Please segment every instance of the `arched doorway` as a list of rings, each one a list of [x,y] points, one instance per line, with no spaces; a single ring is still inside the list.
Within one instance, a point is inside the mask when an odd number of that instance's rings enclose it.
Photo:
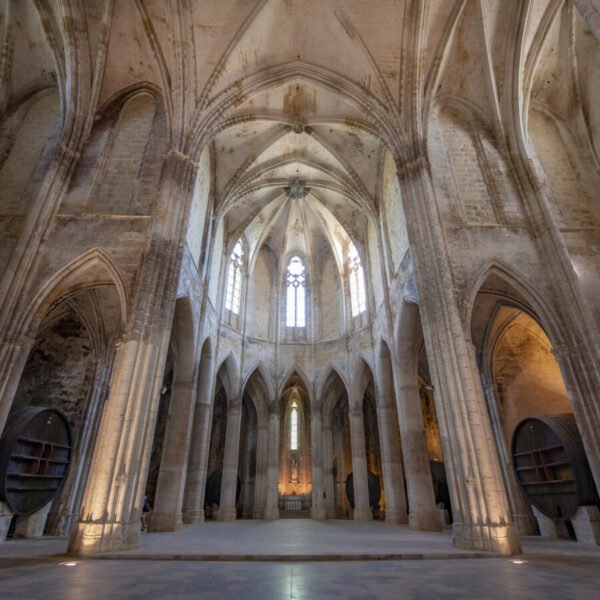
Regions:
[[[594,484],[581,439],[581,424],[575,411],[550,337],[539,316],[519,290],[498,274],[491,273],[481,287],[473,303],[471,325],[472,336],[481,370],[481,376],[508,493],[512,518],[520,535],[530,535],[538,531],[552,537],[575,538],[587,535],[590,511],[598,515],[598,495],[591,499],[593,506],[586,506],[565,515],[561,508],[561,493],[575,493],[557,487],[560,481],[572,478],[557,461],[546,456],[550,450],[537,452],[529,457],[534,463],[525,465],[515,449],[515,433],[526,418],[556,419],[564,416],[573,423],[572,433],[581,447],[581,459],[586,465],[579,477],[585,478],[593,490]],[[526,481],[539,476],[544,480],[527,485]],[[557,510],[548,512],[543,507],[554,503]],[[573,478],[574,490],[582,483]]]
[[[352,455],[350,435],[348,392],[337,371],[332,371],[324,388],[322,406],[323,413],[324,469],[325,505],[327,518],[336,519],[349,519],[351,514],[351,508],[345,490],[345,484],[352,471]]]
[[[55,408],[64,413],[72,429],[73,452],[67,476],[53,500],[32,515],[14,517],[13,524],[15,535],[19,537],[38,537],[43,534],[56,535],[69,535],[80,515],[82,498],[87,480],[90,463],[113,363],[116,343],[121,334],[120,299],[114,286],[104,285],[64,294],[54,301],[38,322],[35,340],[25,363],[10,411],[29,406]]]

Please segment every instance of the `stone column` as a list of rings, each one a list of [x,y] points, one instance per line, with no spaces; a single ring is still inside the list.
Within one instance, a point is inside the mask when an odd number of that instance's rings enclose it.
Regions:
[[[277,400],[270,402],[270,407],[268,429],[268,448],[267,481],[266,498],[264,516],[265,520],[274,520],[279,518],[279,510],[278,506],[279,494],[278,486],[279,480],[280,427],[279,404]]]
[[[372,519],[372,512],[369,503],[368,482],[366,452],[364,432],[364,415],[361,408],[357,409],[350,409],[349,417],[350,425],[352,454],[354,501],[354,509],[353,518],[357,521],[368,521]]]
[[[535,535],[537,531],[530,502],[525,498],[516,478],[512,462],[512,457],[509,452],[505,440],[503,424],[493,383],[487,374],[482,374],[482,382],[487,405],[490,415],[491,422],[507,492],[511,514],[511,518],[516,530],[519,535]]]
[[[139,543],[142,508],[163,373],[169,345],[183,245],[195,172],[192,161],[177,151],[171,150],[166,157],[159,196],[154,210],[147,248],[139,275],[136,295],[132,302],[130,317],[122,343],[118,345],[110,388],[111,392],[104,408],[82,507],[82,517],[70,541],[69,552],[76,555],[84,555],[135,548]]]
[[[404,471],[402,461],[402,453],[395,409],[381,404],[377,408],[377,412],[380,440],[380,444],[386,504],[385,517],[386,522],[396,524],[408,522],[406,499],[404,487]]]
[[[312,472],[311,519],[321,520],[325,519],[324,485],[323,476],[323,452],[322,411],[320,405],[316,405],[311,412],[311,452]]]
[[[238,469],[239,449],[241,426],[242,409],[240,401],[237,398],[230,401],[227,417],[222,481],[218,519],[222,521],[232,521],[236,519],[236,497]]]
[[[403,445],[408,497],[410,509],[409,518],[409,524],[412,529],[423,531],[440,531],[440,520],[436,506],[431,471],[424,433],[423,421],[419,389],[415,374],[415,382],[401,382],[398,387],[397,402],[401,436]]]
[[[591,506],[580,506],[571,521],[575,532],[576,538],[579,543],[589,544],[595,546],[600,544],[600,512],[597,506],[593,505]]]
[[[259,414],[257,421],[257,438],[256,461],[255,494],[255,500],[253,514],[253,518],[258,519],[263,519],[265,510],[267,491],[266,487],[267,483],[268,455],[269,436],[268,423],[264,414]]]
[[[323,470],[325,498],[325,510],[327,519],[336,519],[335,500],[335,486],[333,468],[333,438],[330,420],[323,424]]]
[[[334,491],[334,496],[333,501],[335,518],[339,518],[340,512],[346,516],[344,498],[346,498],[346,488],[345,484],[347,475],[352,471],[352,464],[347,465],[344,443],[344,430],[335,431],[332,427],[331,433],[332,435],[332,453],[337,455],[339,459],[338,464],[338,482],[333,477],[333,471],[332,476]],[[336,503],[336,491],[337,489],[337,497],[338,503]],[[352,455],[349,460],[352,461]],[[350,439],[351,448],[352,443]]]
[[[182,508],[192,422],[192,411],[195,401],[195,393],[196,387],[193,381],[174,381],[171,388],[171,394],[168,421],[164,439],[155,499],[153,509],[148,516],[148,530],[152,532],[165,531],[178,531],[183,527]]]
[[[78,437],[77,446],[71,458],[71,464],[59,496],[53,502],[48,518],[48,534],[62,536],[70,534],[75,523],[80,517],[81,504],[89,471],[92,455],[104,404],[109,392],[108,383],[112,361],[98,365],[90,399],[87,405],[82,422],[82,428]]]
[[[183,510],[183,522],[188,523],[198,524],[204,522],[204,502],[209,455],[215,382],[212,372],[212,365],[213,357],[211,353],[208,357],[204,355],[201,361],[199,387],[194,412],[191,445],[188,463],[188,467]]]
[[[5,344],[0,344],[0,373],[2,376],[0,379],[0,435],[4,429],[16,393],[31,349],[35,343],[34,338],[24,337],[8,337]]]
[[[421,316],[428,357],[436,389],[435,400],[439,421],[454,517],[453,536],[455,545],[463,548],[492,551],[507,555],[519,553],[520,546],[510,519],[509,506],[479,377],[474,350],[468,339],[468,333],[461,319],[442,228],[432,187],[426,157],[418,157],[414,162],[404,165],[399,173],[403,197],[403,202],[420,299]]]

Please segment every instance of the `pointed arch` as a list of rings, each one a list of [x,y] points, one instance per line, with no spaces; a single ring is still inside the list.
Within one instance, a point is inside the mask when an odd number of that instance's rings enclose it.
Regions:
[[[423,340],[423,336],[418,303],[409,298],[405,298],[401,304],[395,328],[394,341],[394,345],[398,362],[405,360],[410,356],[416,355]]]
[[[370,383],[374,383],[375,379],[372,367],[363,356],[359,356],[355,364],[353,371],[354,375],[352,379],[350,405],[351,410],[362,410],[362,404],[365,393]]]
[[[473,321],[473,311],[477,297],[490,279],[496,278],[504,283],[503,289],[496,287],[493,292],[506,304],[514,306],[526,312],[541,324],[551,339],[558,340],[564,338],[560,329],[560,321],[554,311],[542,297],[535,287],[528,279],[504,262],[494,259],[487,263],[476,273],[465,297],[464,316],[467,329],[470,335]]]
[[[316,398],[318,399],[322,397],[331,381],[332,377],[337,376],[347,392],[349,385],[346,377],[342,371],[333,361],[329,360],[326,365],[322,368],[317,380]]]
[[[320,395],[317,396],[320,402],[324,423],[328,423],[339,399],[345,394],[346,398],[350,397],[347,383],[341,375],[339,370],[333,365],[327,370],[327,375],[323,380],[321,384]]]
[[[124,279],[119,269],[102,249],[94,247],[65,265],[51,277],[47,281],[38,291],[31,302],[23,312],[16,329],[26,335],[36,331],[41,321],[50,309],[58,303],[83,290],[97,287],[114,286],[118,295],[121,315],[121,326],[124,327],[127,319],[127,293]]]
[[[199,350],[198,356],[199,360],[198,379],[198,387],[202,384],[205,386],[204,395],[208,397],[211,382],[212,380],[212,371],[214,354],[213,351],[213,343],[211,338],[208,335],[198,346]]]
[[[249,369],[247,369],[247,374],[242,384],[242,390],[244,390],[254,376],[258,377],[260,382],[263,387],[263,390],[266,396],[269,400],[273,399],[275,395],[272,380],[266,367],[262,360],[258,360],[253,363]]]
[[[495,134],[493,141],[496,146],[496,138],[499,133],[494,122],[490,120],[481,107],[468,99],[459,97],[452,94],[444,94],[437,97],[432,106],[431,113],[435,118],[439,118],[439,113],[445,109],[450,108],[456,110],[475,129],[486,132],[494,132]]]
[[[272,393],[272,387],[270,384],[270,379],[267,371],[262,362],[260,362],[250,371],[248,376],[242,386],[242,397],[247,392],[253,403],[260,423],[268,416],[270,404],[274,397]]]
[[[240,390],[238,372],[238,367],[232,351],[231,351],[223,358],[222,358],[217,369],[217,374],[220,378],[226,391],[228,402],[232,402],[232,400],[240,401],[239,394]]]
[[[149,81],[142,81],[123,88],[113,94],[103,102],[96,112],[97,119],[113,113],[120,113],[130,101],[139,95],[148,95],[155,101],[158,110],[159,108],[169,120],[170,116],[165,109],[165,99],[163,90],[153,83]],[[170,131],[171,127],[167,129]]]
[[[381,338],[377,346],[376,361],[376,365],[377,387],[379,391],[376,400],[378,406],[395,407],[395,394],[392,363],[392,356],[390,346],[387,341]]]
[[[293,364],[285,371],[284,376],[280,380],[277,397],[281,397],[289,381],[293,375],[297,375],[301,379],[311,404],[313,403],[313,391],[310,382],[311,380],[303,369],[298,364]]]

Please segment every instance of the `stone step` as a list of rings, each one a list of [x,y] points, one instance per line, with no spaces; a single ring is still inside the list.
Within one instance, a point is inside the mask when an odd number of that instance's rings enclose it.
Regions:
[[[284,519],[310,519],[310,511],[287,511],[281,510],[279,513],[279,518]]]

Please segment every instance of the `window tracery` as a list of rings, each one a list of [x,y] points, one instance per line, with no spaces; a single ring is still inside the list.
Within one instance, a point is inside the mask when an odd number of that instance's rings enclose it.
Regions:
[[[289,261],[286,273],[287,296],[286,301],[286,326],[291,327],[304,328],[306,323],[306,268],[302,259],[298,256],[292,256]]]

